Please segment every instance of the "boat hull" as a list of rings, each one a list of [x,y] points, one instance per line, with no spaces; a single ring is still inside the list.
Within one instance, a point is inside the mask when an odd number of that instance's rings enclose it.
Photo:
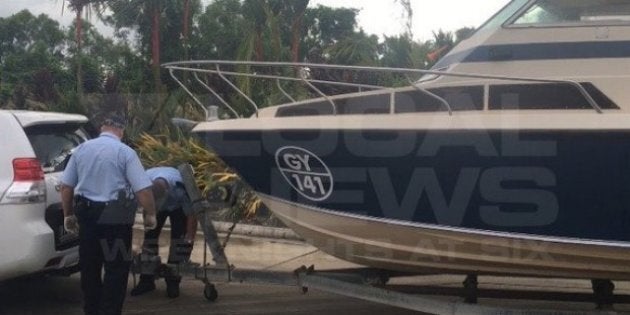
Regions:
[[[630,279],[630,212],[630,131],[617,129],[603,130],[556,130],[430,129],[416,130],[362,129],[306,129],[260,128],[196,130],[208,146],[216,151],[259,195],[267,207],[286,224],[318,248],[341,259],[373,267],[412,272],[428,271],[597,278]]]
[[[515,234],[447,228],[438,226],[413,224],[394,220],[387,221],[361,216],[346,215],[338,212],[314,208],[264,195],[259,196],[280,220],[314,246],[327,253],[344,260],[372,267],[414,273],[447,273],[574,278],[630,280],[630,250],[595,242],[573,242]]]

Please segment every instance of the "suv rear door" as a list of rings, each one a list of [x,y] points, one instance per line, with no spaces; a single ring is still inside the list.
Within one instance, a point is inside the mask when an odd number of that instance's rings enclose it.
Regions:
[[[34,157],[33,151],[24,135],[20,130],[20,126],[14,117],[8,112],[4,111],[0,111],[0,185],[0,200],[2,200],[4,195],[12,184],[13,183],[14,171],[13,161],[17,158],[30,158]]]
[[[63,213],[61,205],[60,188],[60,179],[63,171],[74,149],[89,138],[83,127],[88,120],[83,116],[49,113],[18,113],[14,113],[20,122],[31,144],[36,156],[43,168],[45,175],[47,196],[46,197],[46,221],[54,231],[55,241],[55,250],[60,251],[78,245],[77,235],[68,234],[63,229]]]

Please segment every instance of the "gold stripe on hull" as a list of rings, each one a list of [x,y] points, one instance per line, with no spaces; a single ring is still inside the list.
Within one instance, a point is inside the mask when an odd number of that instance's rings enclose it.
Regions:
[[[321,211],[260,194],[262,200],[279,219],[307,241],[324,252],[343,260],[375,268],[416,273],[448,273],[527,276],[592,279],[630,280],[630,248],[589,241],[548,239],[544,237],[529,237],[517,234],[484,232],[474,233],[450,228],[414,226],[394,221],[386,221],[357,216],[350,216],[330,211]]]

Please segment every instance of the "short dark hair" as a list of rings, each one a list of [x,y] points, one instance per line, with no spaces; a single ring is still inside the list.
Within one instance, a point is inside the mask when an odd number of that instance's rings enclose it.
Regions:
[[[160,198],[166,196],[169,188],[168,182],[163,178],[161,177],[153,180],[152,191],[154,195],[155,198]]]
[[[110,113],[106,115],[105,116],[103,122],[104,127],[105,126],[110,126],[115,128],[124,129],[127,123],[127,120],[125,116],[119,113]]]

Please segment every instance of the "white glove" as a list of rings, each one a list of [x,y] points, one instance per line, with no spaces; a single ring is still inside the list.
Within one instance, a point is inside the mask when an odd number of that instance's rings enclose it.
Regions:
[[[155,215],[149,215],[145,214],[144,217],[144,224],[145,230],[152,230],[156,228],[157,226],[157,220]]]
[[[75,215],[72,215],[64,217],[64,229],[69,233],[74,234],[78,234],[79,232],[79,225],[77,217]]]

